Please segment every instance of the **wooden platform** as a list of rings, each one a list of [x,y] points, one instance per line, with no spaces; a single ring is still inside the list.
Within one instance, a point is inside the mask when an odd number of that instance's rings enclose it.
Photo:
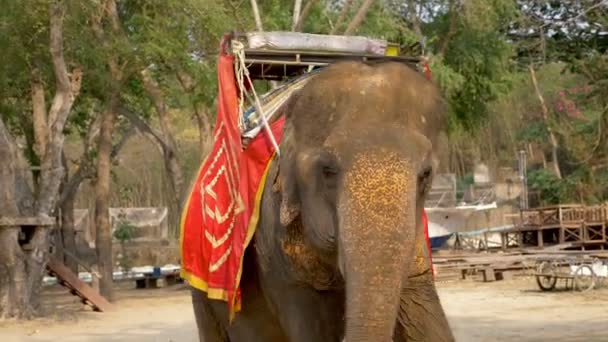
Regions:
[[[608,249],[608,204],[591,206],[576,204],[568,204],[522,210],[520,214],[520,222],[515,228],[502,232],[503,250],[515,244],[520,248],[527,248],[532,247],[541,248],[569,243],[576,249]]]
[[[61,285],[69,289],[71,294],[80,297],[83,304],[91,306],[94,311],[104,312],[111,309],[111,304],[95,290],[84,282],[66,266],[51,256],[47,265],[47,270],[50,275],[56,277]]]

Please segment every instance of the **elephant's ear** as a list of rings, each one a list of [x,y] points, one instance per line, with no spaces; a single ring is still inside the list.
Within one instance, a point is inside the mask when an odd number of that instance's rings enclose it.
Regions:
[[[296,157],[297,151],[294,114],[294,109],[301,94],[296,90],[290,97],[281,110],[286,117],[283,136],[280,148],[279,170],[275,180],[275,190],[281,193],[280,211],[280,221],[283,226],[287,226],[293,222],[300,214],[300,202],[298,190]]]

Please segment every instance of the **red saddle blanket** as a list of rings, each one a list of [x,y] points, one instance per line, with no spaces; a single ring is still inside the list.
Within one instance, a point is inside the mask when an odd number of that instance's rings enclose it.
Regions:
[[[211,152],[202,164],[187,200],[182,217],[181,228],[181,276],[192,286],[207,293],[209,298],[227,301],[232,315],[240,309],[240,293],[239,288],[244,252],[252,237],[258,222],[260,201],[265,180],[267,168],[274,155],[274,148],[266,133],[258,134],[249,144],[245,150],[242,149],[241,136],[238,124],[238,91],[235,76],[233,56],[222,53],[219,58],[218,71],[218,81],[219,87],[217,114],[214,132],[214,144]],[[270,125],[278,144],[282,135],[284,119],[280,119]]]
[[[214,144],[212,150],[203,162],[188,196],[182,215],[181,226],[181,275],[191,286],[207,293],[208,298],[227,301],[231,319],[241,306],[241,295],[239,287],[243,264],[244,253],[254,234],[260,216],[260,204],[268,168],[275,152],[272,144],[266,132],[259,133],[243,151],[241,133],[238,124],[238,96],[239,92],[234,71],[234,57],[222,52],[219,57],[218,70],[218,97],[217,114],[214,132]],[[283,133],[284,117],[270,124],[276,143],[280,143]]]

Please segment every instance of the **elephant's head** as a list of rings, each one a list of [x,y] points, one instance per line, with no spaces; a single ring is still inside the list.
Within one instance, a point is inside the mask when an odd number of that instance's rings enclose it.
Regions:
[[[281,152],[279,179],[281,186],[281,223],[286,226],[301,218],[304,236],[325,259],[336,264],[345,280],[346,295],[345,338],[348,342],[360,340],[391,341],[399,303],[400,289],[408,275],[428,271],[428,264],[415,261],[416,241],[424,241],[420,217],[426,192],[437,164],[433,149],[436,133],[444,129],[444,106],[438,90],[420,74],[404,65],[393,63],[366,65],[355,63],[340,63],[329,67],[317,75],[291,99],[286,109],[287,117]]]

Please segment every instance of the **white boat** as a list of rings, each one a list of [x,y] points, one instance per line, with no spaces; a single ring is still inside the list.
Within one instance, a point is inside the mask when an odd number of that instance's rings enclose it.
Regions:
[[[488,204],[470,205],[464,205],[452,207],[439,207],[425,208],[428,220],[428,226],[429,236],[432,248],[438,248],[442,246],[456,233],[465,232],[467,221],[471,215],[477,212],[490,210],[498,208],[496,202],[492,202]]]

